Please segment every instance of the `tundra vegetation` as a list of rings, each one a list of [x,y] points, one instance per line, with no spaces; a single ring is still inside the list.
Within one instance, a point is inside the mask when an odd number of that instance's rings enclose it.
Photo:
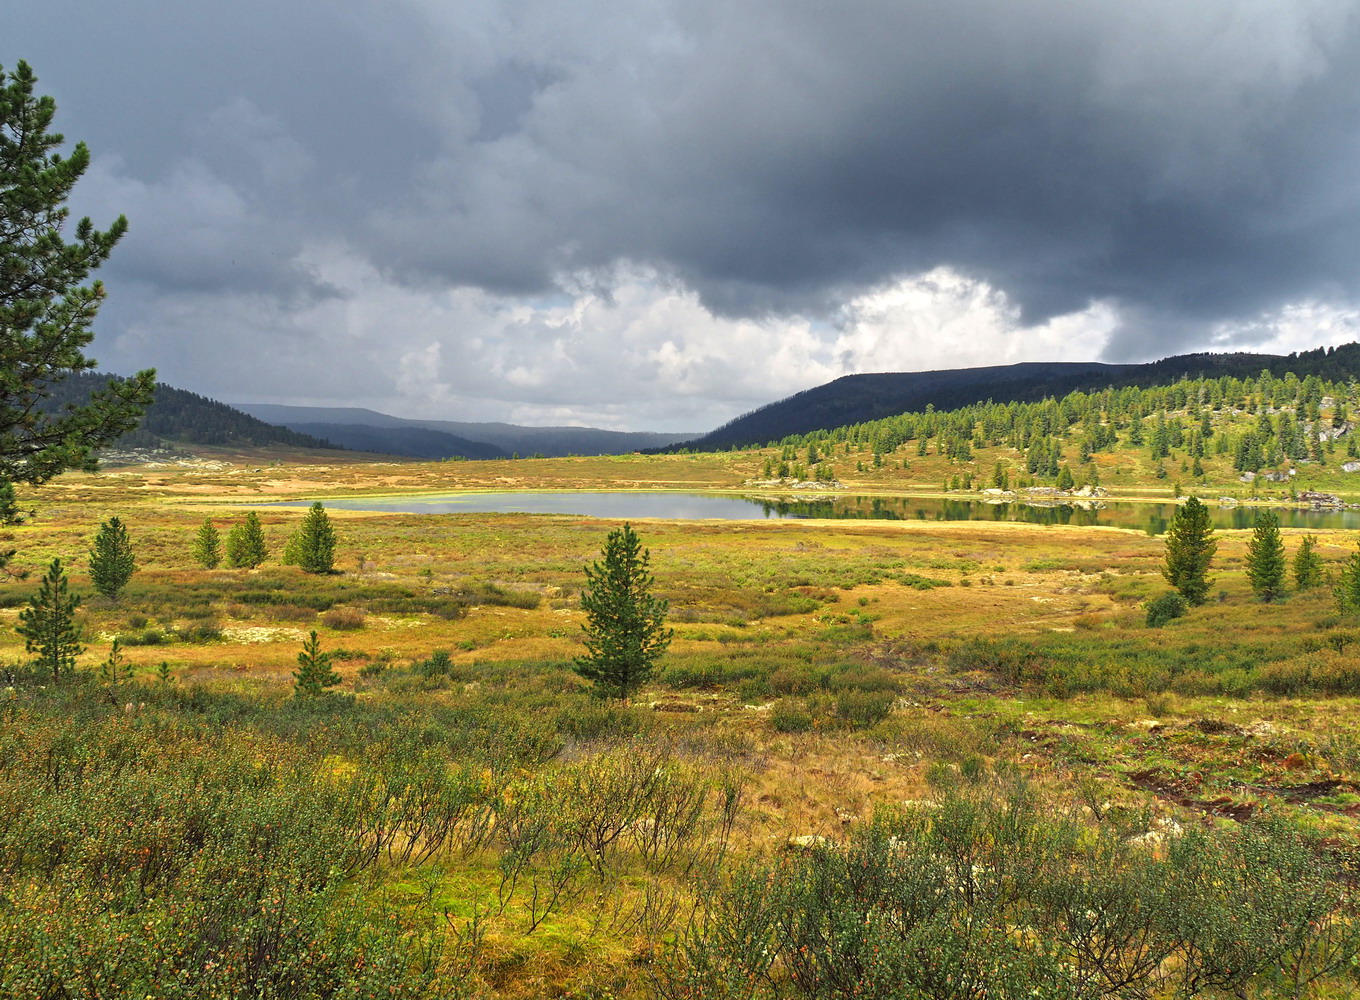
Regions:
[[[49,615],[56,668],[16,630],[2,634],[0,991],[9,996],[100,995],[85,983],[115,982],[120,995],[148,995],[174,981],[181,996],[939,997],[1038,989],[1041,996],[1346,996],[1360,943],[1351,906],[1360,798],[1360,620],[1344,595],[1356,542],[1348,531],[1280,529],[1284,555],[1308,580],[1262,603],[1252,582],[1253,531],[1217,529],[1206,603],[1190,607],[1166,582],[1167,538],[1134,531],[986,522],[644,522],[629,528],[650,553],[644,574],[674,636],[625,703],[603,699],[577,668],[594,567],[621,524],[563,516],[359,514],[334,509],[333,573],[309,573],[281,557],[310,512],[259,506],[250,512],[265,555],[253,566],[205,569],[200,545],[203,520],[244,527],[239,505],[260,499],[500,484],[522,489],[570,479],[741,488],[779,448],[734,453],[442,464],[341,464],[304,453],[162,467],[64,475],[20,497],[36,516],[3,532],[17,563],[48,579],[0,582],[0,614],[22,629]],[[94,524],[115,515],[137,542],[137,571],[114,602],[72,600],[95,589],[82,555]],[[1148,628],[1153,606],[1169,597],[1181,611]]]
[[[102,287],[82,284],[123,235],[122,218],[100,233],[85,219],[64,242],[65,198],[89,161],[83,145],[60,157],[51,104],[22,63],[0,83],[0,221],[12,237],[0,249],[0,345],[11,362],[0,397],[0,485],[2,533],[0,737],[0,995],[22,999],[138,997],[286,1000],[483,996],[584,998],[1346,996],[1356,992],[1360,933],[1353,890],[1357,863],[1360,565],[1345,531],[1209,534],[1199,502],[1186,503],[1169,540],[1126,531],[979,523],[647,523],[641,532],[575,517],[352,515],[226,508],[270,498],[459,487],[742,486],[757,479],[916,492],[1040,487],[1163,496],[1218,487],[1294,502],[1308,488],[1345,489],[1358,388],[1317,375],[1213,379],[899,416],[724,454],[374,466],[261,452],[97,475],[93,451],[129,430],[150,400],[153,372],[107,386],[84,405],[47,413],[51,386],[94,366],[84,354]],[[216,529],[204,514],[233,518],[219,570]],[[99,516],[107,519],[86,565],[74,564]],[[1294,549],[1296,589],[1283,591],[1280,568]]]

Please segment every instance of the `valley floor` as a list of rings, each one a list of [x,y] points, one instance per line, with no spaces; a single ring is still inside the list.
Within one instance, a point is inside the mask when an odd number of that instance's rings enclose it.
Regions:
[[[11,969],[54,976],[201,977],[213,961],[216,989],[241,989],[265,939],[292,976],[375,976],[373,955],[404,956],[356,995],[439,995],[435,989],[514,996],[683,996],[840,995],[784,955],[741,987],[703,978],[703,961],[746,968],[755,958],[704,952],[691,923],[751,865],[797,866],[894,824],[893,843],[906,843],[923,818],[970,801],[974,816],[1015,815],[1017,795],[1036,797],[1035,831],[1060,816],[1093,852],[1107,841],[1130,872],[1144,855],[1178,872],[1177,845],[1199,836],[1279,835],[1333,886],[1347,886],[1360,858],[1360,623],[1338,616],[1328,585],[1268,605],[1253,599],[1243,566],[1249,532],[1221,531],[1211,603],[1159,630],[1146,627],[1143,602],[1162,592],[1163,540],[1121,529],[954,522],[638,522],[676,638],[652,678],[627,707],[597,702],[571,667],[580,650],[582,566],[597,559],[611,522],[563,516],[331,514],[340,538],[336,574],[315,577],[278,562],[303,509],[260,512],[273,557],[257,570],[196,568],[190,552],[205,516],[224,533],[259,500],[457,489],[740,488],[751,471],[725,455],[431,464],[217,461],[66,476],[28,497],[38,516],[2,534],[31,578],[0,585],[0,661],[12,665],[0,729],[0,778],[10,793],[0,830],[0,871],[10,883],[0,924],[0,982],[14,996],[125,994],[23,992]],[[54,685],[20,666],[27,658],[13,625],[52,557],[73,565],[72,586],[84,593],[82,681]],[[91,596],[86,557],[98,522],[115,514],[129,526],[139,570],[116,602]],[[330,696],[305,702],[291,696],[299,649],[314,629],[343,680]],[[265,906],[254,938],[223,943],[221,957],[177,922],[188,910],[216,920]],[[1289,992],[1280,951],[1253,938],[1224,969],[1256,946],[1269,957],[1249,980],[1207,979],[1201,991]],[[1170,993],[1208,945],[1177,929],[1176,949],[1138,974]],[[1296,966],[1323,969],[1299,994],[1346,995],[1350,962],[1327,965],[1310,943]],[[1356,551],[1352,532],[1313,532],[1329,575]],[[247,893],[243,873],[263,859],[286,874]],[[97,677],[118,636],[132,679]],[[230,821],[194,810],[219,794],[243,805]],[[1315,926],[1352,926],[1342,892]],[[195,836],[217,861],[173,860]],[[213,841],[213,822],[238,839]],[[1284,533],[1291,554],[1303,532]]]

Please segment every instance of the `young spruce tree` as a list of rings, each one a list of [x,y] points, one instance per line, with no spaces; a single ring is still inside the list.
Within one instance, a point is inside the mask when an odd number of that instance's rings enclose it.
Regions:
[[[321,695],[326,688],[339,684],[342,680],[331,667],[330,654],[321,652],[317,632],[312,630],[308,641],[304,643],[303,650],[297,657],[299,668],[294,672],[295,680],[295,696],[304,697]]]
[[[1206,601],[1211,582],[1206,575],[1217,546],[1208,509],[1197,497],[1192,496],[1176,510],[1166,537],[1166,553],[1163,574],[1169,583],[1179,591],[1191,605],[1202,605]]]
[[[588,619],[584,626],[586,654],[574,660],[575,671],[595,684],[598,691],[606,697],[626,699],[648,678],[655,662],[669,646],[674,632],[664,626],[669,603],[650,594],[654,579],[649,571],[650,553],[642,549],[639,537],[626,522],[623,528],[608,533],[601,560],[584,569],[589,587],[581,593],[581,605]]]
[[[1335,594],[1338,611],[1342,614],[1360,615],[1360,550],[1352,554],[1341,571]]]
[[[214,569],[221,563],[221,551],[220,536],[212,522],[211,518],[205,518],[196,534],[192,555],[194,560],[202,567],[208,569]]]
[[[284,564],[296,565],[306,572],[320,574],[330,573],[333,569],[336,540],[334,528],[321,502],[317,501],[311,507],[302,524],[290,538],[285,550]]]
[[[1284,595],[1286,568],[1284,545],[1279,531],[1278,516],[1272,511],[1265,510],[1257,513],[1253,535],[1249,544],[1247,558],[1248,576],[1255,594],[1267,603]]]
[[[1316,544],[1313,536],[1309,535],[1304,537],[1294,557],[1293,564],[1293,572],[1296,589],[1303,591],[1322,584],[1322,563],[1316,551]]]
[[[51,671],[54,683],[74,669],[75,658],[83,652],[81,628],[75,620],[75,613],[81,602],[80,596],[70,593],[67,578],[59,559],[54,559],[42,580],[38,593],[30,598],[29,606],[20,612],[17,631],[25,640],[25,651],[37,654],[36,661],[41,668]]]
[[[126,528],[116,515],[101,524],[90,552],[90,572],[92,584],[99,593],[110,600],[116,599],[135,571],[135,559]]]
[[[259,517],[253,510],[246,514],[243,523],[232,528],[228,535],[226,546],[226,555],[227,565],[234,568],[255,568],[265,561],[268,555],[268,551]]]
[[[13,482],[4,478],[0,478],[0,525],[7,526],[14,526],[24,522],[24,513],[20,509],[17,501]]]

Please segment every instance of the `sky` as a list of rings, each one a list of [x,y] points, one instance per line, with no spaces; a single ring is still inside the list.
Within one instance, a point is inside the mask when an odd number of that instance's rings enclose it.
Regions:
[[[1141,361],[1200,350],[1284,353],[1360,338],[1360,0],[741,0],[193,0],[48,0],[0,5],[0,66],[26,59],[59,105],[55,128],[93,151],[71,207],[102,225],[125,213],[131,230],[99,274],[109,290],[91,350],[104,370],[126,373],[153,365],[165,382],[228,401],[365,406],[398,416],[673,431],[706,431],[749,409],[846,374],[1057,360]]]

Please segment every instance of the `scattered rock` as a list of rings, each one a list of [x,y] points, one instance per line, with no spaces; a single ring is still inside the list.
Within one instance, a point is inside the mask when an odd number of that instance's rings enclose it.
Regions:
[[[788,851],[810,852],[830,844],[830,839],[821,835],[808,834],[790,837],[786,842],[785,847]]]
[[[656,702],[652,704],[652,710],[660,712],[687,713],[696,713],[700,711],[700,707],[691,703],[685,702]]]
[[[1313,507],[1345,507],[1345,503],[1337,495],[1316,491],[1301,491],[1299,495],[1299,500]]]

